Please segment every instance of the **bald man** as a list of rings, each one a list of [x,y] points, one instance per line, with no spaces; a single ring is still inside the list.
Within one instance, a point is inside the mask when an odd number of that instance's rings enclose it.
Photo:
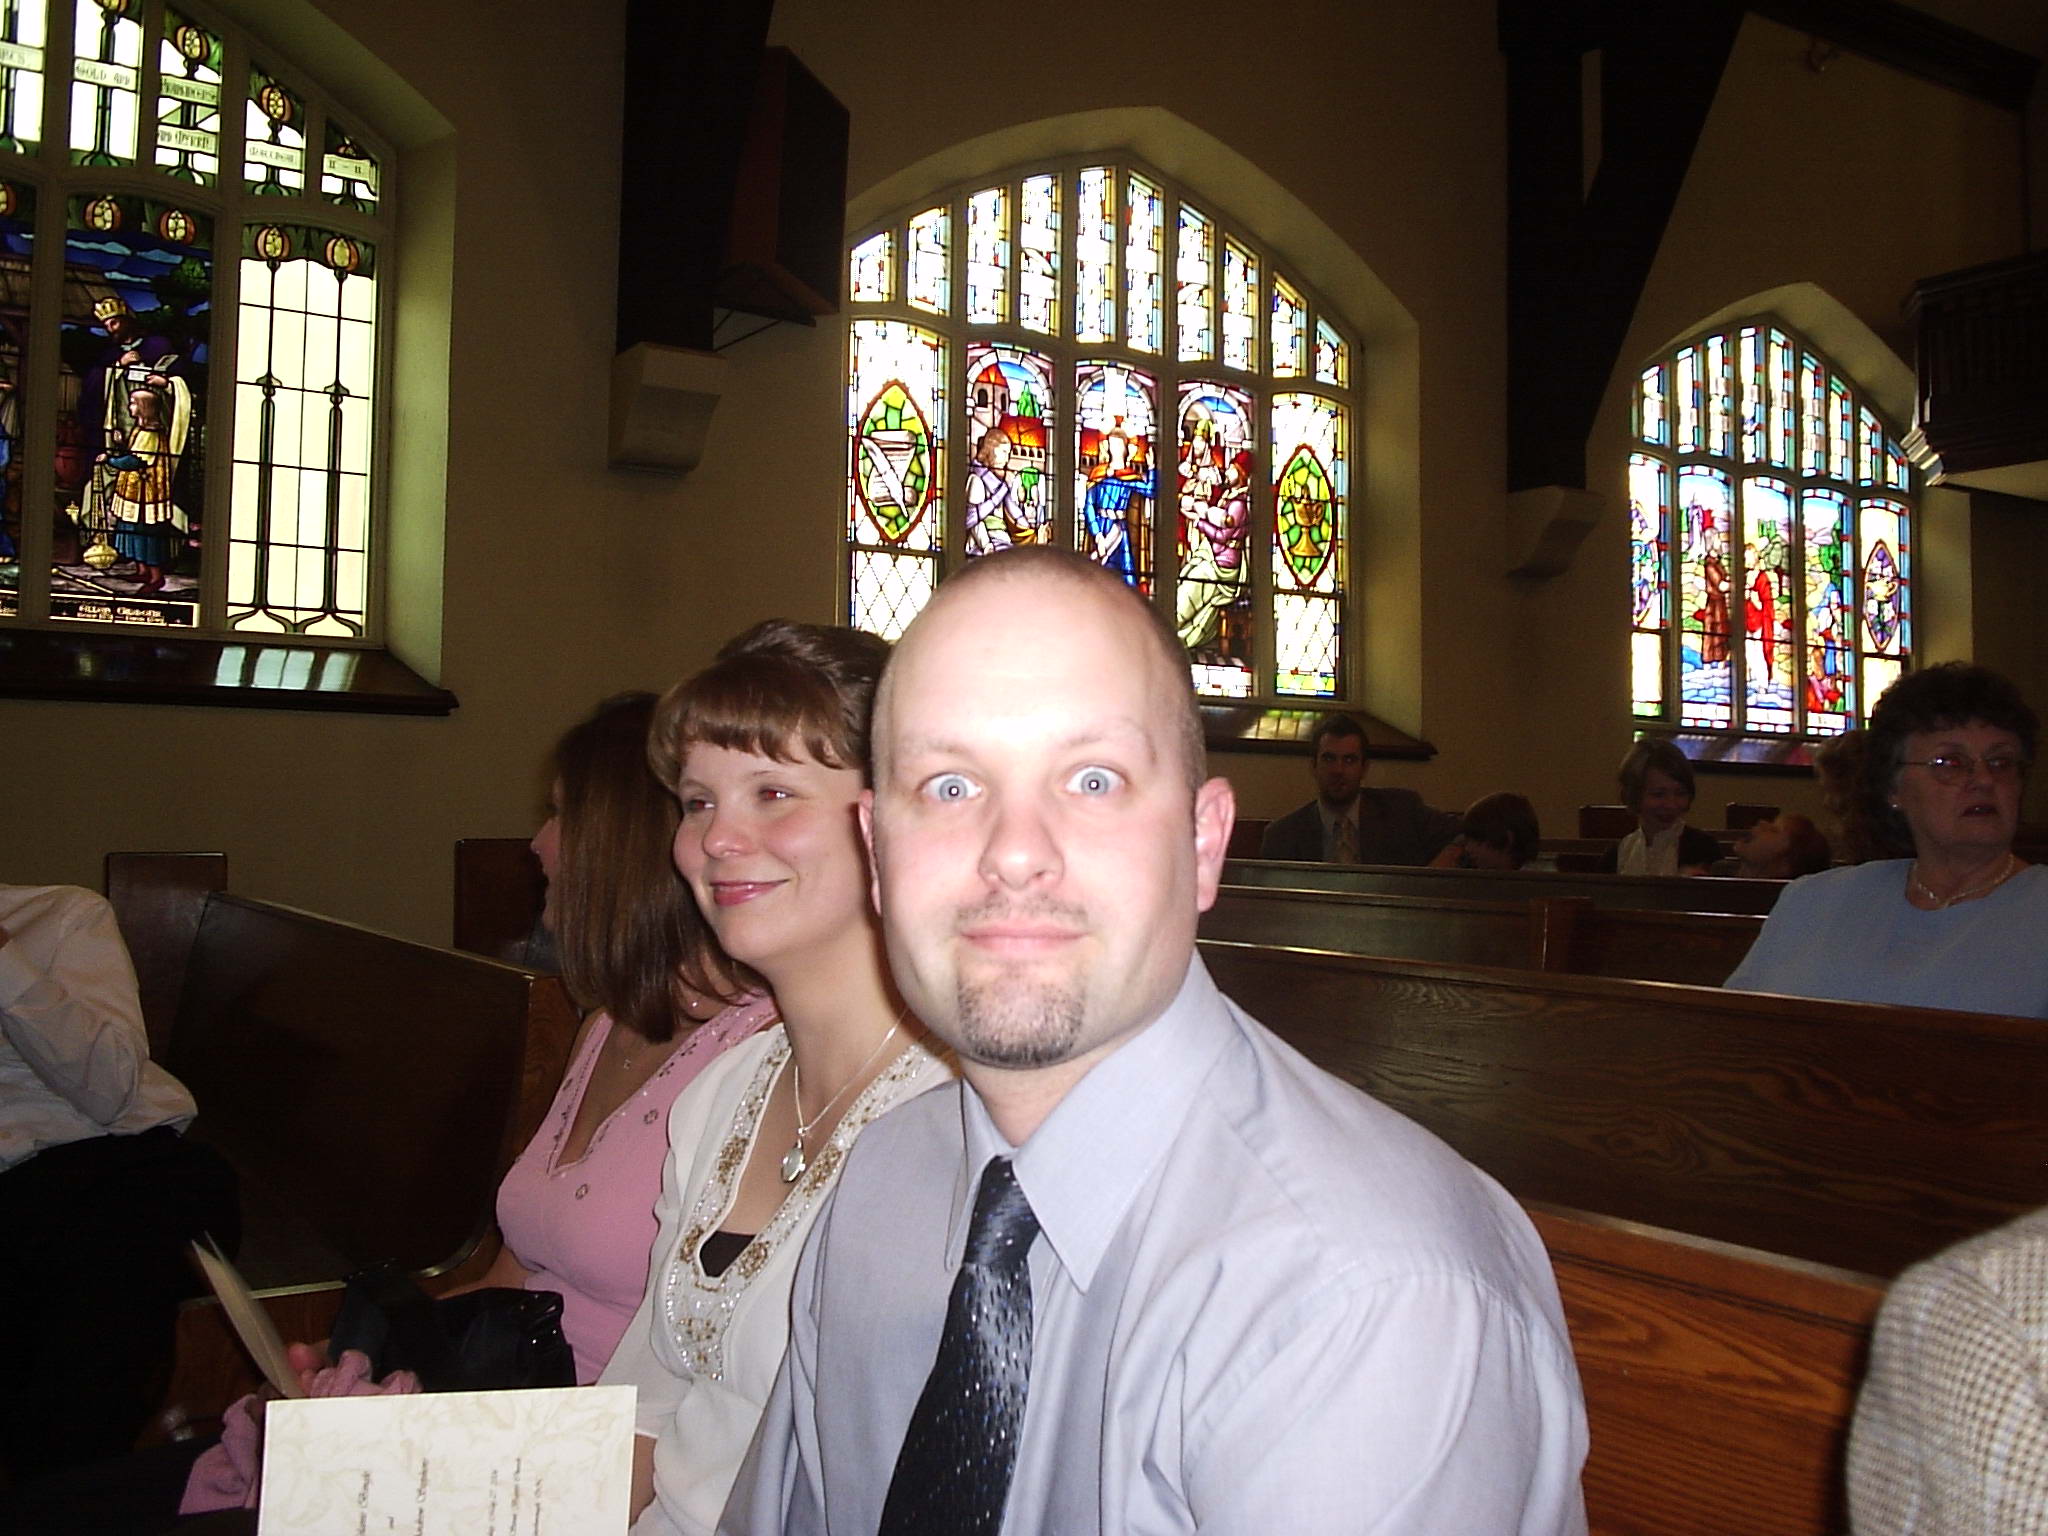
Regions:
[[[1585,1530],[1578,1481],[1586,1434],[1574,1363],[1546,1255],[1520,1209],[1499,1187],[1419,1128],[1302,1059],[1219,994],[1195,954],[1196,915],[1214,900],[1235,807],[1228,782],[1204,777],[1202,742],[1180,647],[1129,589],[1082,558],[1038,547],[979,559],[941,590],[899,644],[877,700],[874,791],[863,807],[893,974],[908,1004],[959,1053],[966,1082],[916,1098],[866,1131],[809,1243],[795,1284],[791,1352],[721,1529],[729,1533],[1249,1532],[1556,1536]]]

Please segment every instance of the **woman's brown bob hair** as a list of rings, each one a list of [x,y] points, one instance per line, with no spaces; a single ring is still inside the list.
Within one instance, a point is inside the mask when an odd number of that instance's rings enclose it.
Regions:
[[[672,790],[679,780],[681,761],[691,745],[705,744],[789,762],[803,755],[828,766],[870,773],[870,714],[875,688],[890,651],[887,642],[857,629],[771,618],[728,641],[708,667],[669,690],[657,707],[647,745],[648,761],[661,784]]]
[[[678,815],[675,799],[647,768],[646,743],[657,700],[649,691],[614,695],[559,740],[553,755],[561,843],[552,901],[554,936],[565,982],[580,1005],[607,1010],[614,1022],[656,1042],[674,1038],[684,1018],[676,981],[706,994],[726,996],[728,965],[698,913],[693,898],[673,865],[672,850]]]

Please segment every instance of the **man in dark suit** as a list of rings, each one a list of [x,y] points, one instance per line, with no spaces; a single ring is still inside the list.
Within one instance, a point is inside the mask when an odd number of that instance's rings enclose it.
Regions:
[[[1350,863],[1425,865],[1447,844],[1458,828],[1458,816],[1428,807],[1413,790],[1365,788],[1366,748],[1363,728],[1350,716],[1335,714],[1324,717],[1311,737],[1311,766],[1318,790],[1317,798],[1268,825],[1261,843],[1261,857],[1269,859]]]

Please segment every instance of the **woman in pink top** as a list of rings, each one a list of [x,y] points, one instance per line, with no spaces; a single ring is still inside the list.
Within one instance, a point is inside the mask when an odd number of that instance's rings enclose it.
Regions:
[[[657,1228],[654,1209],[667,1157],[668,1106],[708,1062],[776,1017],[773,1001],[757,992],[737,994],[727,973],[707,968],[702,957],[720,955],[669,855],[678,819],[677,802],[648,768],[647,737],[656,697],[637,692],[610,698],[556,747],[552,813],[532,842],[548,882],[542,921],[554,936],[567,987],[589,1013],[548,1116],[501,1184],[496,1208],[504,1247],[479,1284],[559,1291],[564,1298],[563,1325],[582,1384],[596,1379],[640,1303]]]

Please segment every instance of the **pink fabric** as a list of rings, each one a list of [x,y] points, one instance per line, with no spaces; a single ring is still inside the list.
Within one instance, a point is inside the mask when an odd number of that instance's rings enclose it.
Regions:
[[[226,1509],[256,1507],[260,1480],[263,1398],[250,1393],[235,1402],[224,1415],[221,1440],[195,1460],[177,1512],[182,1516]],[[394,1371],[381,1382],[370,1379],[370,1359],[359,1351],[346,1350],[338,1363],[316,1370],[307,1384],[307,1396],[314,1398],[375,1395],[409,1395],[420,1391],[418,1380],[411,1371]]]
[[[548,1115],[501,1185],[496,1206],[500,1230],[513,1255],[531,1272],[527,1288],[559,1291],[564,1299],[562,1328],[574,1354],[578,1383],[594,1383],[630,1321],[646,1288],[650,1251],[658,1230],[654,1213],[668,1152],[667,1121],[670,1104],[708,1063],[776,1017],[773,1000],[755,995],[729,1008],[692,1030],[638,1093],[597,1128],[583,1157],[568,1166],[558,1166],[559,1152],[578,1111],[594,1063],[613,1024],[600,1013],[566,1074]]]

